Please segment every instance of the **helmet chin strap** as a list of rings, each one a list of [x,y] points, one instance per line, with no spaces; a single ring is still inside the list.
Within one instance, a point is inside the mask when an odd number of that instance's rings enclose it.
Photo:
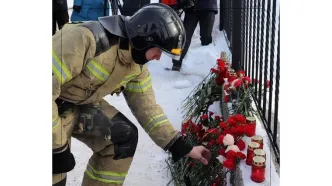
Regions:
[[[137,50],[134,48],[133,47],[131,51],[132,57],[133,59],[136,64],[138,64],[143,65],[149,61],[149,60],[146,59],[146,53],[150,48],[154,48],[152,47],[148,47],[146,48],[141,50]]]

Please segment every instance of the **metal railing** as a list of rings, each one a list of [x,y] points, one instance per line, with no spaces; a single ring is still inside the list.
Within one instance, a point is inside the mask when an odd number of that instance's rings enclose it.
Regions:
[[[258,82],[254,84],[254,92],[253,97],[262,121],[268,135],[276,158],[276,162],[280,165],[280,124],[278,116],[279,102],[280,70],[280,26],[279,1],[275,0],[220,0],[220,30],[224,30],[225,35],[231,52],[232,60],[232,67],[236,70],[244,70],[248,76]],[[268,80],[270,84],[268,89],[263,86]]]

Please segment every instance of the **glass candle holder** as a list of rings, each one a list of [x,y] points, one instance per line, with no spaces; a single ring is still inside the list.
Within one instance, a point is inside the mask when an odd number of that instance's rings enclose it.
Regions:
[[[256,118],[254,117],[246,117],[246,123],[250,125],[249,126],[253,127],[255,132],[256,130]]]
[[[227,59],[227,53],[224,51],[222,51],[220,57],[221,59],[225,61],[224,59]]]
[[[265,181],[265,158],[264,158],[260,156],[255,156],[253,159],[253,161],[251,173],[251,180],[257,183],[261,183],[261,182]]]
[[[252,137],[251,140],[252,142],[256,142],[260,144],[260,147],[258,148],[263,149],[263,140],[262,136],[258,135],[256,135]]]
[[[260,156],[264,158],[265,160],[266,158],[266,154],[264,150],[262,149],[258,149],[254,150],[254,156]]]
[[[248,144],[247,153],[246,164],[248,165],[252,165],[253,157],[255,156],[254,154],[254,150],[258,149],[259,148],[259,144],[256,142],[251,142]]]

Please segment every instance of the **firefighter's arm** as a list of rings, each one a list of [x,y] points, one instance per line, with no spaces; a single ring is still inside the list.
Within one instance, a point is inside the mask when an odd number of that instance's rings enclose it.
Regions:
[[[146,65],[144,65],[141,74],[126,84],[124,91],[124,95],[129,106],[140,124],[154,142],[160,147],[166,151],[168,150],[172,152],[173,158],[176,161],[181,158],[187,154],[192,150],[191,146],[186,144],[177,130],[175,130],[173,126],[168,119],[164,113],[162,109],[156,102],[154,91],[152,87],[151,75],[148,70]]]
[[[53,174],[55,174],[67,172],[73,169],[75,165],[75,160],[69,149],[68,138],[63,125],[65,120],[61,118],[58,113],[58,108],[55,101],[60,95],[62,86],[80,73],[85,65],[87,58],[91,57],[93,52],[92,41],[93,35],[83,28],[76,28],[62,34],[58,34],[53,37],[52,46],[52,143],[53,165]]]

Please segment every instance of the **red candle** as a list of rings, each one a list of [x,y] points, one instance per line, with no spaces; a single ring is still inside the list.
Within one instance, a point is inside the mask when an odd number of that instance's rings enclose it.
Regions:
[[[258,149],[254,150],[254,156],[260,156],[264,158],[265,160],[266,158],[266,154],[264,150],[262,149]]]
[[[246,164],[248,165],[252,165],[253,157],[255,156],[254,154],[254,150],[258,149],[259,148],[259,144],[256,142],[251,142],[248,144],[247,153]]]
[[[246,123],[250,126],[254,128],[254,131],[256,131],[256,118],[254,117],[246,117]]]
[[[251,176],[252,181],[259,183],[263,182],[265,179],[265,158],[264,158],[260,156],[255,156],[253,159],[252,169]]]
[[[251,140],[252,142],[256,142],[260,144],[260,147],[258,148],[263,149],[263,140],[262,136],[256,135],[252,137]]]

